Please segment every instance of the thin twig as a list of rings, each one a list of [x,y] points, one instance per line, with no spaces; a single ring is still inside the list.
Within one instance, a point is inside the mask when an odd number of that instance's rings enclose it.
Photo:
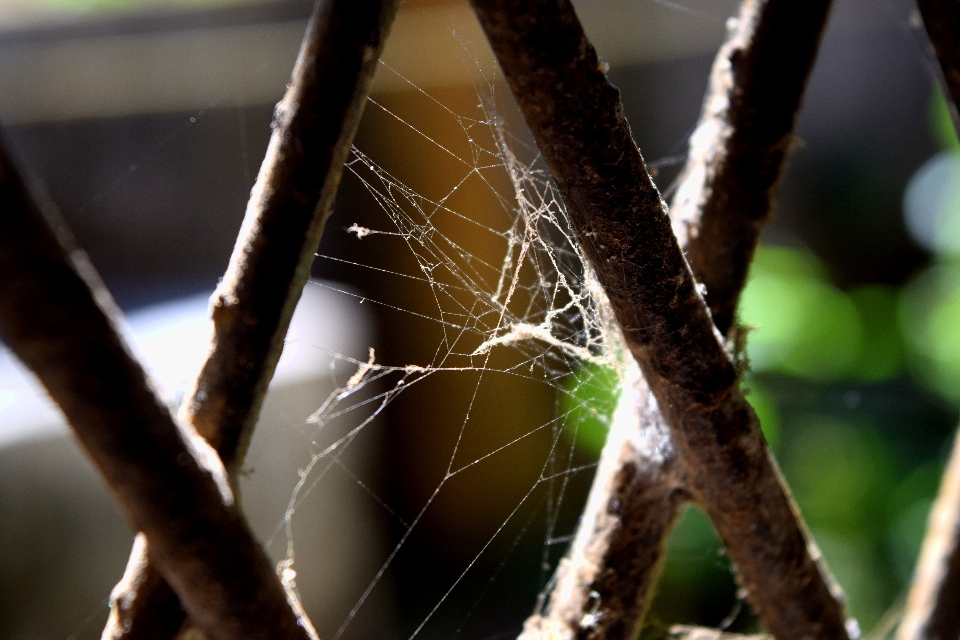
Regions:
[[[295,308],[305,285],[323,228],[330,214],[345,162],[361,116],[382,49],[400,0],[319,0],[308,26],[289,88],[277,107],[270,144],[247,207],[245,218],[225,276],[212,298],[213,334],[210,351],[193,388],[183,403],[180,416],[216,449],[233,479],[241,466]],[[113,606],[103,639],[170,640],[169,628],[183,623],[184,614],[167,586],[153,575],[149,565],[135,547],[125,575],[112,594]],[[159,621],[170,621],[159,629]]]
[[[897,629],[903,618],[905,607],[905,596],[901,596],[890,606],[873,628],[868,633],[863,636],[863,640],[885,640],[889,637],[893,637],[894,633]]]
[[[151,539],[150,558],[173,587],[196,624],[212,639],[307,639],[304,628],[288,603],[286,593],[235,504],[224,468],[214,452],[189,426],[180,426],[155,392],[141,365],[132,357],[110,318],[114,305],[84,253],[76,247],[51,202],[45,203],[42,214],[4,146],[0,144],[0,309],[0,333],[8,346],[38,377],[67,418],[79,440],[101,472],[133,526]]]
[[[941,480],[939,491],[928,520],[927,529],[906,603],[904,617],[897,631],[898,640],[944,640],[960,637],[960,609],[957,605],[960,600],[960,432],[958,432],[949,463]]]
[[[715,235],[712,246],[735,246],[752,254],[763,222],[769,217],[772,188],[783,168],[788,139],[826,20],[829,2],[809,3],[796,0],[746,1],[716,58],[701,117],[682,176],[684,181],[670,213],[682,211],[687,222],[679,227],[682,244],[688,237],[687,228],[698,228],[701,217],[744,220],[710,225]],[[587,506],[573,543],[550,585],[545,604],[525,624],[525,637],[542,637],[547,629],[580,629],[587,637],[628,640],[636,636],[648,603],[649,589],[660,563],[665,535],[673,528],[686,497],[682,489],[682,464],[671,451],[646,439],[638,442],[638,423],[617,419],[609,432]],[[647,388],[642,379],[637,383],[624,380],[621,404],[646,403]],[[714,251],[701,257],[697,278],[729,268],[713,262],[731,253]],[[657,433],[663,420],[656,411],[647,411],[639,415],[641,433]],[[773,70],[764,62],[768,57],[774,60],[787,56],[793,61],[772,84],[765,81]],[[734,308],[745,278],[740,277],[737,286],[723,287]],[[744,158],[760,159],[746,164],[753,172],[732,170]],[[616,511],[600,506],[615,498],[622,506]],[[759,194],[750,186],[760,181],[768,187]],[[801,53],[807,55],[805,65],[798,62]],[[735,258],[735,262],[748,262],[750,258]]]
[[[674,640],[771,640],[770,636],[764,634],[748,635],[729,633],[714,629],[682,625],[676,625],[670,628],[668,637]]]
[[[571,4],[565,0],[473,0],[473,5],[508,82],[566,204],[579,241],[606,292],[628,348],[636,358],[668,424],[679,458],[685,461],[689,491],[708,513],[726,546],[759,617],[777,638],[847,638],[843,606],[821,569],[819,558],[763,440],[756,417],[741,393],[736,369],[720,340],[672,230],[659,195],[650,178],[623,114],[619,93],[607,80],[593,46],[588,42]]]
[[[915,640],[952,639],[960,636],[960,609],[956,606],[960,598],[960,429],[931,512],[912,584],[907,597],[903,619],[897,631],[897,640]],[[960,48],[956,45],[960,39],[960,4],[952,0],[918,0],[918,7],[931,44],[939,63],[939,78],[945,90],[950,115],[956,131],[960,133]]]

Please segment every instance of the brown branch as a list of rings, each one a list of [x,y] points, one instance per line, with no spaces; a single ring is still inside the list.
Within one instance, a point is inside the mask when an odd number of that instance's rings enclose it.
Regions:
[[[188,427],[181,427],[158,397],[142,367],[131,355],[109,316],[113,304],[84,253],[76,248],[50,202],[40,211],[4,146],[0,145],[0,310],[0,334],[15,354],[35,373],[64,414],[133,525],[151,540],[150,557],[173,588],[198,626],[212,639],[307,638],[304,629],[288,603],[286,593],[235,504],[224,469],[213,450]]]
[[[565,0],[472,0],[473,5],[501,67],[566,204],[578,238],[610,300],[615,317],[666,419],[679,457],[687,463],[690,493],[708,512],[736,565],[753,607],[769,630],[778,638],[847,638],[843,608],[819,566],[819,555],[809,547],[805,528],[769,454],[753,412],[741,393],[735,367],[723,347],[670,226],[668,218],[623,115],[619,92],[608,82],[593,47],[586,38],[571,5]]]
[[[687,228],[699,228],[699,219],[710,220],[694,250],[730,246],[736,250],[701,252],[694,271],[702,281],[711,274],[735,275],[733,284],[721,288],[732,310],[746,279],[728,265],[749,263],[772,204],[772,192],[785,163],[785,150],[827,16],[829,2],[808,3],[795,0],[746,1],[715,61],[697,133],[691,147],[680,188],[671,213],[681,211],[686,222],[679,227],[681,241],[688,239]],[[549,630],[577,629],[585,637],[629,640],[636,637],[662,555],[664,538],[676,523],[680,505],[687,497],[682,490],[682,462],[675,457],[637,446],[637,423],[645,432],[656,431],[663,420],[656,411],[647,411],[632,421],[618,419],[611,428],[586,509],[572,546],[554,577],[545,608],[530,618],[525,626],[526,637],[541,637]],[[622,386],[633,393],[620,402],[644,402],[648,389],[642,379]],[[766,60],[790,59],[779,76]],[[621,508],[614,510],[605,505],[615,499]],[[715,234],[705,243],[707,230]],[[758,193],[755,184],[766,185]]]
[[[320,0],[307,30],[289,88],[278,106],[269,147],[247,207],[245,218],[228,269],[212,300],[214,333],[210,353],[180,413],[214,447],[233,478],[240,468],[260,412],[261,403],[274,372],[293,313],[308,277],[323,228],[331,211],[344,164],[359,123],[376,67],[400,0]],[[168,640],[183,622],[184,614],[172,592],[146,563],[143,550],[134,549],[126,574],[111,596],[113,606],[103,639]]]
[[[677,233],[696,278],[706,286],[706,301],[718,330],[726,336],[732,326],[737,303],[762,229],[772,213],[774,196],[791,144],[793,127],[831,5],[830,0],[786,1],[745,0],[735,24],[716,59],[698,127],[692,137],[689,159],[681,175],[671,213]]]
[[[960,430],[958,430],[952,453],[928,521],[927,529],[907,600],[903,619],[897,631],[897,640],[918,640],[955,638],[960,636],[960,610],[956,607],[960,596]],[[960,103],[960,48],[956,45],[960,39],[960,4],[950,0],[918,0],[918,7],[931,44],[938,60],[940,81],[946,90],[948,107],[955,130],[960,133],[960,115],[957,108]]]
[[[264,395],[280,355],[287,328],[306,281],[323,228],[330,214],[349,149],[352,144],[390,25],[399,6],[399,0],[321,0],[306,33],[288,91],[276,108],[274,131],[247,209],[243,225],[226,273],[213,298],[214,346],[184,407],[184,414],[219,451],[228,469],[235,470],[242,464]]]
[[[674,526],[679,506],[690,497],[682,489],[681,468],[669,444],[667,429],[637,367],[633,365],[628,379],[622,381],[620,398],[588,499],[573,541],[552,579],[546,600],[526,622],[520,640],[578,638],[631,640],[636,638],[647,603],[647,595],[658,571],[666,537]]]
[[[949,463],[943,476],[937,497],[928,520],[927,529],[911,587],[907,598],[904,616],[897,632],[897,640],[929,640],[955,638],[960,636],[960,610],[957,606],[960,595],[960,431],[958,431]]]

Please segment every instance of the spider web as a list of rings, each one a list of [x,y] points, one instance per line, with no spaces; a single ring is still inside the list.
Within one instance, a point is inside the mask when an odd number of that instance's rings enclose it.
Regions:
[[[319,490],[334,469],[351,475],[378,509],[399,525],[395,539],[384,547],[382,559],[336,629],[321,632],[321,637],[339,640],[385,580],[399,581],[394,569],[409,546],[417,547],[412,562],[451,564],[431,585],[420,585],[428,594],[415,615],[401,615],[399,637],[451,635],[465,628],[508,558],[537,539],[536,585],[542,590],[571,535],[596,463],[596,452],[586,452],[578,433],[585,414],[603,424],[609,421],[609,408],[582,400],[580,391],[591,384],[612,395],[624,365],[620,344],[603,296],[575,240],[567,214],[532,145],[503,116],[513,105],[500,105],[503,87],[478,67],[475,73],[478,104],[469,116],[453,110],[432,95],[411,85],[419,113],[429,112],[448,134],[441,140],[426,127],[412,124],[383,101],[369,99],[366,120],[382,119],[417,139],[446,171],[426,191],[409,184],[357,144],[346,164],[345,188],[365,194],[368,222],[336,226],[336,216],[325,233],[354,258],[320,252],[318,261],[376,275],[388,285],[370,296],[320,283],[360,303],[373,303],[382,322],[398,322],[413,332],[417,347],[413,361],[394,361],[371,347],[366,361],[335,354],[338,385],[307,420],[310,458],[301,470],[282,521],[270,543],[285,542],[284,576],[295,589],[296,552],[300,543],[293,526],[300,506]],[[420,412],[428,402],[442,446],[425,439],[412,446],[417,457],[431,456],[434,483],[414,499],[382,496],[351,471],[344,458],[366,430],[391,429],[390,414],[403,395],[417,395]],[[453,513],[469,514],[487,500],[471,500],[470,484],[492,481],[484,467],[516,476],[508,490],[490,489],[506,498],[489,517],[473,518],[481,530],[466,538],[456,558],[431,558],[413,538],[437,536],[437,530],[458,529],[457,523],[436,523]],[[452,384],[460,402],[448,402],[437,394]],[[516,609],[528,613],[535,603],[532,597]],[[538,411],[525,411],[519,404],[541,404]],[[503,420],[511,411],[531,415]],[[401,74],[384,64],[379,73]],[[495,398],[510,386],[502,405]]]

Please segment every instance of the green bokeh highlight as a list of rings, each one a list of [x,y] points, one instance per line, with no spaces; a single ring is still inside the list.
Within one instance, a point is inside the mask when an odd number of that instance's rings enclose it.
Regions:
[[[760,423],[761,428],[768,445],[772,451],[777,452],[779,448],[780,432],[780,414],[775,400],[761,379],[750,374],[744,382],[743,387],[746,398],[753,408]]]
[[[907,286],[901,297],[899,321],[901,329],[907,340],[910,369],[914,377],[931,391],[955,405],[960,406],[960,264],[941,262],[924,271]]]
[[[783,457],[784,470],[790,478],[792,487],[811,527],[846,534],[862,533],[866,529],[885,527],[887,510],[885,505],[899,475],[898,463],[888,444],[870,425],[838,420],[831,417],[814,415],[806,418],[804,430],[795,436],[790,449]]]
[[[804,250],[773,246],[760,246],[739,306],[739,320],[748,330],[747,352],[752,370],[759,373],[780,373],[821,383],[829,383],[844,379],[875,381],[889,379],[899,375],[903,367],[904,351],[897,320],[897,292],[888,286],[872,285],[844,292],[829,282],[824,267],[812,253]]]
[[[563,391],[560,395],[560,414],[566,417],[567,429],[575,429],[575,440],[579,449],[588,454],[599,455],[603,448],[620,393],[620,377],[615,369],[590,362],[585,362],[566,379]]]
[[[757,253],[748,284],[741,299],[740,321],[754,332],[749,336],[747,352],[754,371],[775,371],[821,381],[835,380],[849,374],[856,364],[861,349],[862,331],[859,314],[853,301],[826,280],[822,267],[812,254],[781,247],[762,247]]]
[[[905,350],[903,337],[898,323],[898,309],[899,295],[897,290],[891,287],[879,285],[869,285],[852,290],[847,294],[856,308],[861,328],[861,348],[852,376],[860,380],[873,382],[891,379],[901,374],[904,367]]]
[[[886,542],[898,575],[905,584],[912,576],[915,562],[919,554],[929,512],[938,488],[944,465],[940,460],[932,460],[920,466],[904,477],[890,496],[888,504],[888,518],[890,523]]]
[[[730,562],[708,516],[697,505],[686,505],[683,510],[668,541],[661,575],[655,588],[644,630],[640,635],[641,640],[668,637],[663,632],[674,622],[695,622],[716,628],[725,622],[731,622],[731,630],[756,631],[756,624],[746,607],[740,607],[737,587],[732,578]]]
[[[939,146],[944,150],[960,153],[960,141],[954,128],[945,97],[939,87],[935,87],[932,93],[929,110],[929,119],[932,134]]]

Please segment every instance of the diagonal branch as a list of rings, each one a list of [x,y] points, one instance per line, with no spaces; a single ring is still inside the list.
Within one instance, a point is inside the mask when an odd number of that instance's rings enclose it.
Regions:
[[[224,469],[214,451],[188,427],[179,425],[156,394],[142,367],[131,355],[108,315],[113,303],[83,252],[76,248],[51,202],[41,212],[4,147],[0,145],[0,310],[0,334],[16,355],[35,373],[66,416],[80,442],[92,458],[132,524],[151,539],[150,556],[198,625],[212,640],[281,638],[306,639],[304,627],[289,605],[282,585],[250,532],[234,500]]]
[[[706,286],[705,298],[719,332],[726,337],[733,325],[734,315],[761,232],[771,216],[775,194],[791,146],[793,129],[806,83],[812,69],[831,4],[830,0],[745,0],[735,24],[714,63],[707,94],[671,211],[677,235],[697,279]]]
[[[734,309],[745,280],[745,272],[732,273],[731,264],[747,265],[772,207],[772,192],[785,163],[788,141],[829,11],[830,1],[746,0],[715,60],[701,116],[671,213],[683,217],[677,234],[692,254],[700,252],[693,271],[701,281],[718,282],[718,273],[734,279],[734,284],[708,285],[708,291],[724,291],[721,305]],[[644,434],[661,433],[663,419],[653,407],[636,416],[636,410],[615,416],[577,535],[552,582],[546,608],[530,618],[525,627],[525,637],[539,637],[551,628],[561,635],[576,632],[599,638],[628,640],[636,637],[663,552],[663,542],[679,516],[679,506],[690,497],[683,491],[682,464],[668,448],[638,437],[638,420]],[[649,389],[639,375],[623,383],[622,411],[638,403],[646,408]],[[700,230],[698,243],[685,243],[690,228]],[[613,498],[621,504],[616,513],[606,507]],[[788,60],[783,69],[765,62]]]
[[[955,638],[960,636],[960,610],[956,607],[960,594],[960,429],[928,521],[927,529],[906,603],[904,616],[897,633],[898,640],[922,640],[938,638]],[[947,102],[955,130],[960,132],[960,48],[956,45],[960,37],[960,4],[950,0],[918,0],[919,9],[931,44],[939,62],[940,80],[947,96]]]
[[[764,624],[777,638],[847,638],[843,608],[819,566],[819,554],[808,543],[805,528],[766,448],[755,416],[739,389],[736,369],[723,347],[670,226],[670,222],[624,118],[618,90],[608,83],[595,51],[586,38],[570,3],[564,0],[473,0],[472,4],[569,211],[578,238],[608,296],[627,345],[637,361],[666,420],[679,458],[685,461],[690,494],[706,509],[738,568],[750,600]],[[609,508],[615,512],[620,504],[611,501]]]
[[[749,165],[766,173],[773,171],[772,187],[783,167],[785,156],[770,149],[786,148],[786,144],[769,145],[767,140],[787,138],[794,122],[828,12],[829,2],[810,3],[794,0],[746,1],[716,59],[699,126],[683,174],[685,178],[672,212],[682,211],[692,227],[702,216],[731,218],[735,223],[715,225],[716,233],[710,238],[714,246],[733,246],[751,255],[764,221],[773,199],[768,190],[760,197],[746,185],[756,182],[752,171],[732,171],[740,157],[768,159]],[[643,442],[637,435],[638,418],[642,433],[658,433],[663,419],[655,410],[644,415],[617,416],[611,428],[586,509],[573,544],[554,577],[546,609],[528,620],[524,634],[534,638],[553,628],[558,633],[583,633],[591,637],[627,640],[636,636],[663,553],[663,542],[679,516],[678,506],[689,497],[683,490],[682,463],[673,455],[665,456],[657,442]],[[806,54],[806,64],[793,64],[774,82],[766,82],[773,69],[762,61]],[[640,375],[638,381],[625,381],[621,403],[644,403],[649,392]],[[757,135],[758,126],[740,126],[750,119],[781,125],[788,122],[790,129]],[[701,261],[698,277],[726,269],[707,260]],[[744,278],[737,287],[728,287],[735,308]],[[621,506],[615,513],[606,506],[614,498]],[[712,251],[707,257],[730,256],[731,252]]]
[[[385,40],[400,0],[320,0],[307,30],[288,91],[277,106],[270,143],[248,205],[240,234],[225,275],[212,300],[214,333],[211,351],[184,406],[184,416],[216,447],[229,470],[237,471],[246,452],[265,392],[277,364],[291,317],[305,285],[322,231],[330,214],[348,153],[356,132]]]
[[[897,631],[897,640],[928,640],[960,637],[960,611],[956,605],[960,596],[960,436],[955,442],[949,463],[943,476],[936,500],[930,513],[925,536],[906,603],[904,617]]]
[[[215,448],[233,478],[239,470],[258,418],[263,398],[277,365],[291,318],[308,277],[316,248],[334,201],[347,155],[358,125],[385,40],[400,0],[320,0],[308,27],[287,93],[277,107],[272,137],[257,182],[251,194],[242,228],[226,273],[212,300],[213,334],[210,351],[193,388],[183,403],[180,416]],[[134,549],[124,577],[112,594],[113,607],[103,637],[133,640],[169,639],[184,623],[184,613],[172,591],[148,564],[142,545]]]

